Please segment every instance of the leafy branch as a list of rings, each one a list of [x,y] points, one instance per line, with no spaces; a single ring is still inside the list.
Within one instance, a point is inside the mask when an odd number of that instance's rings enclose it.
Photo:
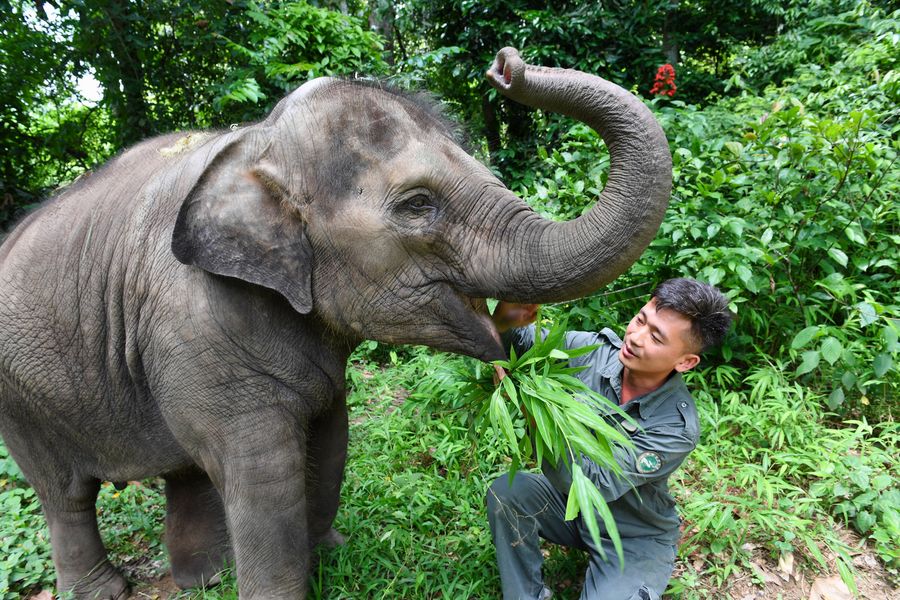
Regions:
[[[479,429],[491,427],[511,460],[510,479],[526,463],[565,465],[571,470],[572,479],[568,495],[565,519],[570,520],[581,514],[596,546],[602,550],[598,513],[621,561],[622,548],[614,519],[600,491],[581,469],[581,456],[618,475],[623,472],[615,459],[615,450],[632,448],[630,438],[606,419],[616,414],[631,421],[619,408],[592,390],[574,375],[586,367],[570,367],[570,360],[594,351],[597,345],[565,350],[566,321],[559,321],[543,336],[537,334],[534,345],[519,357],[512,349],[509,360],[493,361],[499,377],[494,376],[495,371],[476,367],[475,372],[459,389],[464,405],[479,407],[476,422]]]

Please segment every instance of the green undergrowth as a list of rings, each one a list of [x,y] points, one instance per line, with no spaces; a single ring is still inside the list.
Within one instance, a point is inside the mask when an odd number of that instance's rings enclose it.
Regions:
[[[710,585],[726,587],[738,574],[748,574],[755,583],[762,583],[762,576],[750,562],[761,556],[776,564],[781,557],[793,556],[804,571],[815,573],[837,573],[854,589],[852,558],[860,550],[846,533],[849,529],[867,540],[892,577],[896,586],[900,557],[897,541],[900,537],[900,471],[895,461],[900,428],[894,421],[871,425],[864,420],[828,425],[826,399],[789,379],[778,365],[761,365],[739,380],[733,368],[721,367],[691,374],[687,380],[694,390],[702,422],[702,439],[685,466],[671,480],[685,524],[679,554],[685,560],[686,572],[671,588],[687,598],[708,597],[703,591]],[[747,387],[741,391],[716,391],[721,384],[727,390],[741,383]],[[701,587],[692,592],[702,574],[705,578]]]
[[[48,530],[35,493],[9,455],[5,446],[0,439],[0,540],[0,599],[9,600],[26,596],[24,592],[54,588],[55,576],[51,555]],[[160,479],[142,482],[133,482],[121,491],[106,482],[101,488],[97,503],[99,529],[112,562],[121,567],[130,579],[147,579],[158,575],[167,564],[162,538],[165,500]]]
[[[637,263],[609,289],[565,307],[572,323],[587,331],[629,320],[655,284],[672,276],[694,277],[720,287],[728,295],[737,314],[736,327],[717,357],[743,369],[774,361],[813,392],[826,398],[826,404],[841,419],[894,420],[900,388],[900,342],[900,278],[897,249],[900,244],[900,38],[897,34],[900,11],[888,15],[860,4],[856,10],[818,21],[803,32],[810,43],[836,45],[833,63],[798,65],[781,86],[747,91],[703,108],[665,99],[650,104],[668,136],[673,157],[673,190],[669,208],[656,237]],[[573,218],[588,208],[605,183],[608,155],[598,136],[584,125],[574,125],[554,151],[541,150],[541,174],[521,190],[536,209],[553,218]]]

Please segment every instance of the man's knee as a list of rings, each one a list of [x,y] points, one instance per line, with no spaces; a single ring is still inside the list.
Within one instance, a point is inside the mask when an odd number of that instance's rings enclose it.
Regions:
[[[514,488],[510,486],[509,477],[505,475],[495,479],[489,487],[486,494],[486,504],[490,512],[494,512],[498,506],[508,505],[515,497]]]
[[[660,600],[660,596],[656,592],[645,585],[642,585],[629,600]]]
[[[511,482],[509,475],[504,475],[495,479],[488,489],[486,496],[486,504],[490,513],[506,508],[513,509],[517,512],[528,511],[537,503],[545,505],[547,492],[542,476],[526,472],[517,472]]]

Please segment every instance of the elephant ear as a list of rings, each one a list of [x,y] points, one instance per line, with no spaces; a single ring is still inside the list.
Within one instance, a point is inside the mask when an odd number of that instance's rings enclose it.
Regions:
[[[228,145],[212,160],[182,204],[174,229],[171,247],[176,258],[184,264],[193,265],[212,273],[236,278],[272,289],[283,295],[299,313],[306,314],[312,310],[311,282],[313,258],[302,215],[288,200],[290,195],[273,169],[245,156],[241,149],[242,143],[238,141]]]

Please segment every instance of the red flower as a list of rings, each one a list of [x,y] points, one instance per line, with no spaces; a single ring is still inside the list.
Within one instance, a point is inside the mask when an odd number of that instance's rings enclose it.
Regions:
[[[675,70],[671,64],[664,64],[658,68],[653,85],[649,92],[654,95],[665,95],[673,97],[677,88],[675,84]]]

